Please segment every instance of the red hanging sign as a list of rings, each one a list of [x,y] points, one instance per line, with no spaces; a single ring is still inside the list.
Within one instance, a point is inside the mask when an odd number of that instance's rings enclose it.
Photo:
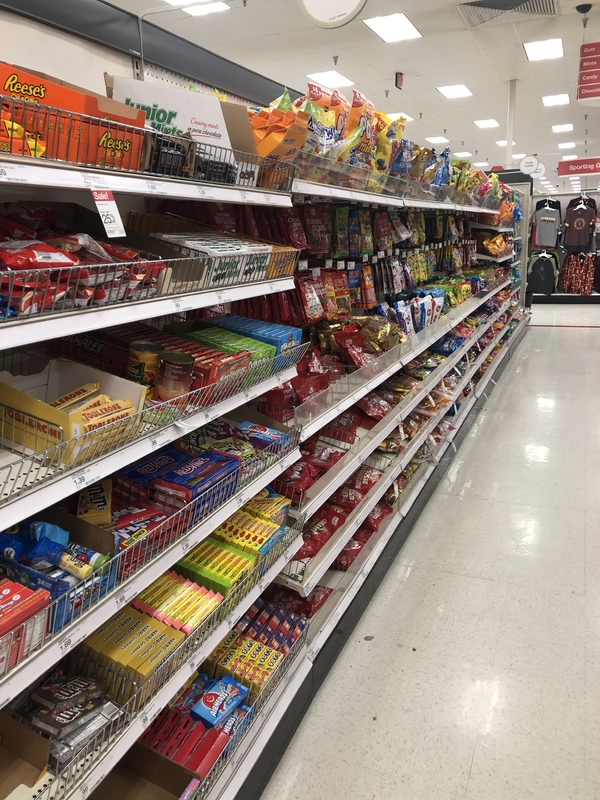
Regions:
[[[600,157],[589,157],[585,158],[559,162],[558,167],[558,176],[564,176],[581,175],[600,174]]]

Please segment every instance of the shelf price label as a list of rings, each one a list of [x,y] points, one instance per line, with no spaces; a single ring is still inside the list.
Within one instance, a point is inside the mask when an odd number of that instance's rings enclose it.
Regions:
[[[92,195],[96,205],[99,214],[105,229],[106,234],[109,238],[124,237],[126,234],[112,191],[103,189],[92,189]]]

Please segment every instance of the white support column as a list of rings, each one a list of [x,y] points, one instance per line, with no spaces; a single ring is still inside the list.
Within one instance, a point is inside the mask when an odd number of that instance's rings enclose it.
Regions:
[[[515,113],[517,79],[511,79],[509,82],[509,91],[507,115],[506,136],[507,145],[506,146],[506,150],[505,169],[512,169],[513,151],[514,121]]]

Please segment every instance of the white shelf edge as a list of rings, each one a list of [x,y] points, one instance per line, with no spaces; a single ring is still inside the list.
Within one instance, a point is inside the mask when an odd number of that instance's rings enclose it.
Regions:
[[[242,392],[224,400],[192,416],[152,433],[126,447],[109,454],[78,469],[63,475],[30,491],[17,499],[0,507],[3,530],[25,518],[45,509],[71,494],[107,476],[175,440],[259,396],[296,375],[296,366],[294,365]],[[75,483],[74,479],[83,475],[81,482]]]
[[[510,259],[514,258],[515,253],[514,251],[509,254],[500,258],[493,256],[489,256],[482,254],[476,253],[476,260],[486,262],[492,262],[500,264]]]
[[[380,373],[349,394],[343,394],[342,399],[337,402],[333,399],[325,401],[335,391],[336,383],[332,384],[326,392],[308,401],[306,405],[315,405],[319,403],[326,406],[326,410],[317,415],[308,422],[303,422],[299,416],[296,421],[302,425],[301,441],[305,441],[370,391],[374,389],[403,366],[422,352],[432,343],[448,332],[478,308],[502,290],[511,284],[511,280],[507,280],[482,297],[474,297],[466,301],[435,323],[416,334],[403,346],[399,348],[398,359],[392,364]],[[416,339],[420,339],[419,343],[414,343]],[[384,353],[380,358],[386,358]]]
[[[173,314],[233,301],[287,291],[294,288],[293,278],[283,278],[195,293],[176,295],[130,303],[122,303],[104,308],[93,308],[70,311],[61,314],[18,319],[14,321],[4,322],[0,321],[0,350],[23,346],[47,340],[140,320]]]
[[[132,194],[162,198],[170,198],[291,207],[291,194],[266,191],[259,188],[222,185],[165,178],[156,176],[107,170],[95,170],[62,163],[9,156],[0,157],[0,185],[31,186],[35,188],[49,188],[86,191],[93,189],[106,189],[118,194]]]
[[[187,662],[181,666],[161,689],[157,692],[130,726],[125,729],[122,735],[111,743],[104,756],[97,764],[87,770],[86,779],[72,791],[65,793],[64,800],[85,800],[93,790],[105,778],[107,774],[121,759],[127,750],[132,746],[160,712],[185,684],[205,659],[227,634],[257,598],[281,567],[284,558],[297,550],[302,538],[298,537],[286,550],[260,581],[243,599],[233,612],[216,628]],[[45,800],[43,790],[39,797]]]
[[[297,448],[237,493],[158,556],[95,604],[88,612],[67,626],[20,665],[0,680],[0,708],[13,699],[16,695],[90,635],[104,621],[139,594],[191,549],[207,537],[245,503],[301,457]]]

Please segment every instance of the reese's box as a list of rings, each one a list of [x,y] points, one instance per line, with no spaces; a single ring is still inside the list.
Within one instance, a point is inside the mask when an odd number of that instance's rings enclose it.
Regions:
[[[3,118],[23,127],[31,135],[45,143],[45,157],[73,163],[129,170],[139,170],[146,133],[144,132],[145,112],[83,89],[47,75],[0,62],[0,94],[6,99],[3,104]],[[0,137],[0,149],[10,152],[16,152],[10,138]]]

